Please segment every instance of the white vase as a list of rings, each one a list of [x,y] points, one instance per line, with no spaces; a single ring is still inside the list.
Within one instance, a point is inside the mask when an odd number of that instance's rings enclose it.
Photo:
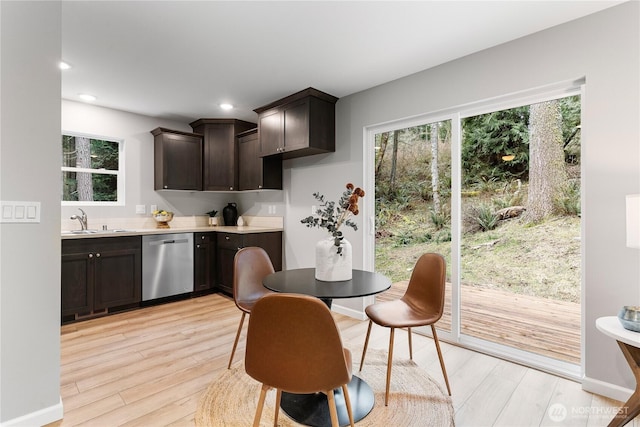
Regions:
[[[323,281],[342,281],[351,280],[352,276],[352,247],[349,241],[345,239],[342,240],[341,245],[342,249],[341,254],[338,254],[338,247],[334,246],[334,238],[327,238],[317,242],[316,247],[316,258],[315,279]]]

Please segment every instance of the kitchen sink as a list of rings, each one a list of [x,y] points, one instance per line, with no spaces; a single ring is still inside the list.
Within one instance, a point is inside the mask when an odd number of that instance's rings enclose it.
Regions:
[[[105,229],[107,230],[101,229],[103,230],[97,229],[88,229],[84,230],[80,230],[62,231],[62,234],[101,234],[116,233],[133,232],[133,230],[119,229]]]

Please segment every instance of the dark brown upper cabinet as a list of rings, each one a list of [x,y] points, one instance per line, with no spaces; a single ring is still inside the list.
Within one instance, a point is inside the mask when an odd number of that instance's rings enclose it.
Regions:
[[[238,190],[238,149],[237,134],[256,127],[256,124],[236,119],[213,119],[201,118],[189,124],[195,133],[203,135],[203,191],[233,191]]]
[[[159,127],[151,131],[154,136],[154,165],[155,169],[154,180],[154,190],[202,190],[202,155],[203,135],[179,131]]]
[[[335,151],[335,104],[338,98],[313,88],[309,88],[254,110],[258,115],[258,130],[261,149],[260,156],[280,155],[283,159],[293,158]]]
[[[240,172],[239,173],[239,190],[281,189],[282,189],[282,158],[278,156],[260,157],[260,147],[257,128],[255,128],[237,135],[238,139]]]

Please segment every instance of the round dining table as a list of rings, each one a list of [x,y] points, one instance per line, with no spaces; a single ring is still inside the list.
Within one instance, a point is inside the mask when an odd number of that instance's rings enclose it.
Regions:
[[[266,288],[276,292],[297,293],[318,297],[330,307],[333,299],[340,298],[353,298],[374,295],[389,289],[392,281],[387,277],[379,273],[353,269],[352,274],[352,279],[344,281],[322,281],[315,278],[315,268],[296,269],[279,271],[263,278],[263,284]]]
[[[314,296],[322,300],[330,309],[334,298],[353,298],[374,295],[390,288],[391,280],[387,277],[379,273],[353,269],[351,280],[331,282],[316,280],[315,275],[315,268],[303,268],[276,272],[263,278],[263,284],[266,288],[276,292],[296,293]],[[332,426],[326,395],[322,393],[298,394],[283,392],[280,406],[287,415],[300,424],[318,427]],[[374,393],[370,386],[363,380],[352,374],[352,380],[347,386],[355,423],[368,415],[373,408],[375,402]],[[342,389],[334,389],[334,394],[340,426],[349,425],[349,421]]]

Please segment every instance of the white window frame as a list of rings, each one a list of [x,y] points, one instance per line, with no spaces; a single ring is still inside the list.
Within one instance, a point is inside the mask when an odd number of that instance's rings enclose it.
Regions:
[[[61,200],[61,206],[125,206],[125,159],[124,150],[125,140],[119,138],[62,130],[60,142],[62,145],[62,137],[65,135],[76,137],[83,137],[97,140],[101,140],[118,143],[118,170],[114,171],[102,169],[80,168],[61,166],[61,178],[62,180],[62,172],[86,172],[94,174],[108,174],[117,175],[117,201],[67,201]]]

